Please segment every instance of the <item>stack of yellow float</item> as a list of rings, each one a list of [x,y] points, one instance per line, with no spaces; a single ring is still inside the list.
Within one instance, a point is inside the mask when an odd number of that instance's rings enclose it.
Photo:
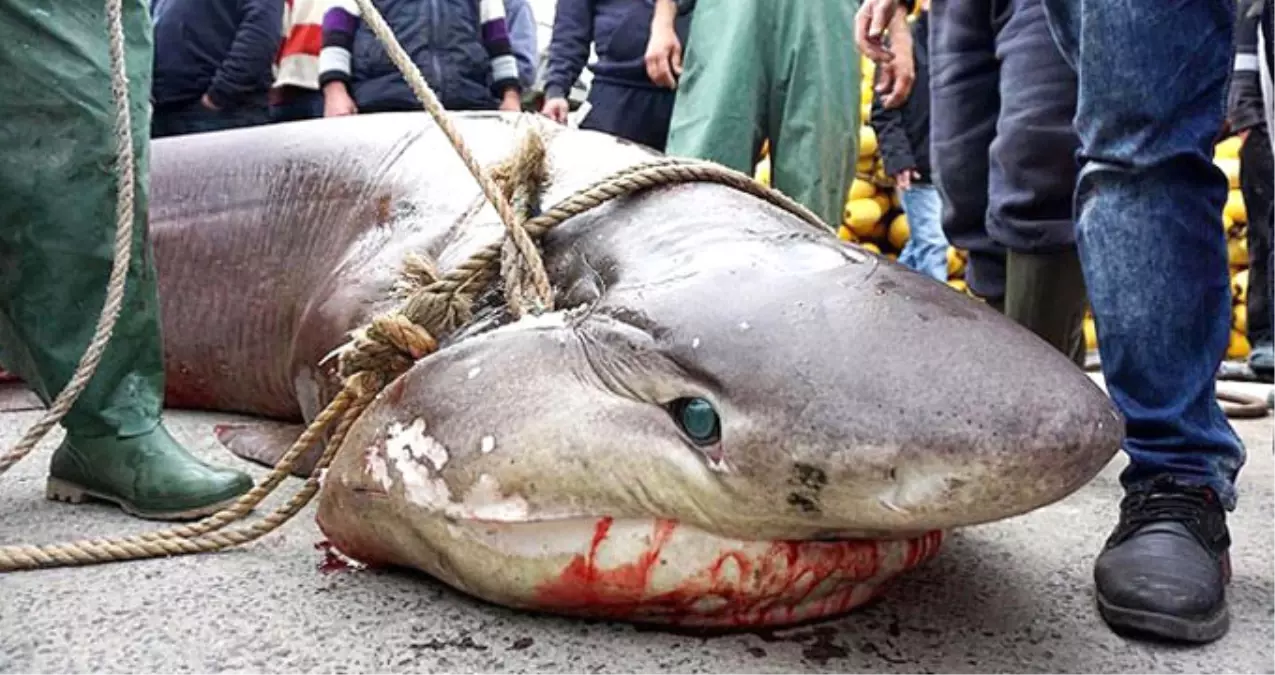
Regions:
[[[874,63],[864,57],[862,62],[860,142],[856,178],[847,196],[843,218],[838,231],[839,237],[887,258],[896,259],[910,236],[907,219],[901,208],[892,178],[885,174],[874,129],[869,124],[873,91]],[[1246,320],[1245,298],[1248,277],[1247,220],[1244,203],[1239,188],[1239,138],[1232,137],[1217,145],[1214,161],[1227,175],[1231,188],[1222,220],[1227,236],[1233,295],[1232,332],[1227,359],[1246,358],[1250,348],[1245,334]],[[949,286],[969,294],[964,279],[966,251],[949,247],[948,256]],[[763,145],[763,157],[757,167],[756,179],[770,186],[770,170],[767,148]],[[1084,326],[1089,349],[1096,349],[1096,335],[1092,315],[1087,313]]]

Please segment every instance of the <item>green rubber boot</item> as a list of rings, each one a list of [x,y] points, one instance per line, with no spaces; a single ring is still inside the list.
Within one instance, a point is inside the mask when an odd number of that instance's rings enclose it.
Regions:
[[[117,198],[115,120],[105,7],[97,0],[0,0],[0,62],[6,65],[0,93],[0,247],[0,363],[26,383],[47,404],[67,385],[92,337],[104,300],[113,258]],[[69,436],[53,457],[48,496],[77,502],[92,495],[118,503],[128,512],[149,518],[178,519],[209,513],[251,488],[251,478],[242,472],[214,469],[193,458],[160,423],[164,391],[163,352],[155,270],[148,241],[149,95],[151,85],[152,29],[146,0],[123,0],[136,181],[132,250],[121,311],[111,340],[90,382],[62,422]]]
[[[1079,367],[1083,368],[1085,361],[1085,341],[1083,331],[1083,318],[1087,303],[1087,292],[1077,251],[1074,247],[1063,252],[1040,254],[1009,251],[1007,255],[1004,313],[1011,319],[1032,331],[1069,357]]]
[[[181,520],[202,518],[229,505],[253,486],[252,478],[241,472],[211,467],[194,457],[172,437],[162,423],[146,434],[129,438],[68,436],[53,454],[47,486],[47,497],[76,504],[92,498],[115,503],[128,513],[141,518],[160,520]]]

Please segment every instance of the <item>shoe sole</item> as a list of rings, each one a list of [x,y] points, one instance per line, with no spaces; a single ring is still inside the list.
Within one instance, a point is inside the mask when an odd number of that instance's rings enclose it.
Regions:
[[[1228,607],[1225,603],[1214,615],[1200,619],[1188,619],[1176,616],[1122,607],[1108,602],[1099,594],[1097,598],[1099,613],[1110,627],[1181,642],[1201,644],[1212,642],[1228,633],[1230,616]]]
[[[49,477],[46,484],[46,498],[53,501],[75,504],[80,504],[92,499],[115,504],[128,514],[141,519],[164,521],[181,521],[196,520],[213,514],[235,503],[240,496],[234,497],[205,506],[182,510],[168,511],[150,511],[139,508],[124,500],[56,478]]]

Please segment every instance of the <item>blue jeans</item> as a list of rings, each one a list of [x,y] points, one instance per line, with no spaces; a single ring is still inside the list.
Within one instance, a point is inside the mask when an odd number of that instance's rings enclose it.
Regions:
[[[268,110],[264,103],[247,103],[243,105],[219,110],[209,110],[197,99],[188,103],[154,108],[152,119],[151,137],[155,138],[207,132],[265,124],[269,121]]]
[[[899,191],[909,227],[911,236],[898,257],[899,262],[941,282],[947,282],[947,255],[948,243],[943,232],[940,218],[942,205],[938,190],[933,184],[912,184],[911,189]]]
[[[1120,478],[1126,490],[1138,491],[1159,477],[1213,489],[1226,510],[1236,507],[1235,479],[1246,458],[1244,448],[1215,399],[1215,375],[1228,344],[1231,312],[1226,243],[1219,223],[1228,188],[1227,178],[1212,162],[1214,143],[1223,125],[1232,60],[1236,4],[1234,0],[1180,0],[1169,7],[1161,3],[1102,0],[1045,0],[1052,32],[1067,60],[1080,76],[1075,126],[1080,138],[1080,173],[1075,195],[1077,242],[1096,324],[1103,371],[1112,399],[1126,419],[1126,451],[1131,462]]]

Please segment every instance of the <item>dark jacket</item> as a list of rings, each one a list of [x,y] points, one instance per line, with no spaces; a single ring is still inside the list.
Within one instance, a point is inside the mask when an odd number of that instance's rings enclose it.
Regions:
[[[894,176],[907,169],[915,169],[920,175],[919,182],[932,182],[929,152],[930,138],[929,130],[930,122],[928,34],[929,12],[922,12],[913,24],[914,59],[916,75],[911,95],[903,105],[894,109],[884,109],[880,95],[874,92],[871,112],[870,123],[877,136],[879,150],[887,175]],[[878,80],[881,70],[878,66],[874,80]]]
[[[643,88],[659,88],[647,75],[645,57],[654,10],[654,0],[559,0],[556,9],[545,82],[546,98],[565,97],[586,66],[592,43],[597,54],[597,61],[589,67],[596,81]],[[684,45],[689,31],[690,14],[682,10],[675,21],[675,30]]]
[[[206,93],[217,107],[230,108],[245,105],[264,105],[273,80],[273,68],[277,51],[282,39],[284,0],[152,0],[151,10],[154,21],[154,54],[152,99],[156,107],[178,106],[196,101]]]
[[[1269,3],[1250,3],[1240,2],[1239,15],[1236,29],[1234,69],[1228,96],[1228,119],[1231,131],[1236,133],[1265,124],[1265,109],[1260,82],[1258,39],[1258,28],[1263,19],[1262,13],[1266,14],[1265,20],[1270,21]],[[1271,37],[1268,30],[1266,35],[1268,60],[1271,55],[1269,46]],[[1262,12],[1264,4],[1267,11]]]
[[[485,35],[481,21],[480,0],[374,0],[374,4],[403,48],[419,69],[443,105],[450,110],[495,110],[500,102],[497,92],[508,86],[520,91],[516,61],[510,47],[507,25],[503,19],[487,26],[491,34]],[[366,22],[358,20],[351,44],[351,74],[348,79],[351,94],[361,111],[418,110],[421,104]],[[320,76],[320,86],[334,79],[345,79],[338,73],[325,70]],[[493,68],[503,68],[505,58],[510,72],[498,81],[493,76]],[[333,44],[328,20],[325,14],[324,37],[325,49]]]

